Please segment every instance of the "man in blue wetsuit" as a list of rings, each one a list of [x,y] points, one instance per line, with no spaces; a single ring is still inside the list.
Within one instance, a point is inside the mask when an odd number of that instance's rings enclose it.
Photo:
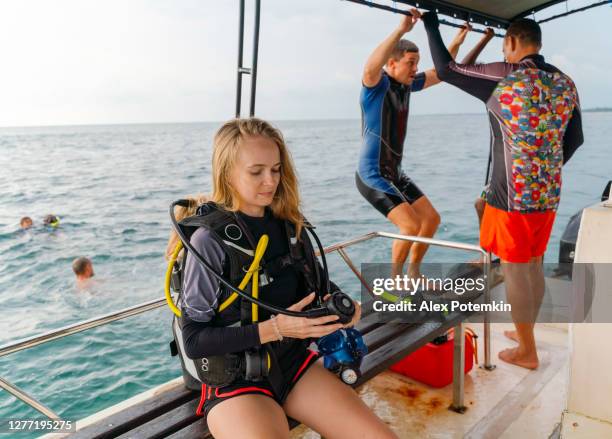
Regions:
[[[422,90],[440,82],[434,69],[418,73],[419,51],[415,44],[401,37],[411,30],[420,17],[419,11],[413,8],[410,16],[403,16],[399,26],[373,51],[366,63],[363,74],[361,97],[363,141],[356,178],[357,188],[367,201],[399,228],[401,234],[432,238],[440,222],[439,215],[429,200],[412,180],[404,174],[401,168],[404,140],[406,135],[410,93]],[[393,275],[402,273],[404,262],[410,254],[408,273],[411,277],[420,277],[420,264],[427,249],[426,245],[404,241],[394,241],[392,251]],[[467,25],[458,32],[449,47],[449,51],[454,58],[470,29]],[[490,31],[467,56],[463,63],[473,63],[492,36]]]

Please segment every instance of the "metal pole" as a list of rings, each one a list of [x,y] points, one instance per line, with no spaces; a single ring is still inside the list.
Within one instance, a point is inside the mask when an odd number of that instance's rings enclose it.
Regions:
[[[409,11],[396,8],[376,3],[369,0],[345,0],[350,2],[366,6],[373,8],[409,16],[411,14]],[[478,13],[479,21],[486,26],[495,26],[500,27],[501,23],[498,19],[490,17],[491,25],[488,25],[487,16]],[[439,19],[439,23],[448,26],[458,28],[462,28],[463,24],[457,24],[443,19]],[[471,31],[484,34],[485,30],[475,28]],[[494,33],[495,36],[503,38],[504,34]],[[505,28],[509,24],[504,24]]]
[[[453,363],[453,401],[450,409],[459,413],[464,413],[467,409],[464,404],[464,383],[465,361],[465,337],[463,325],[464,324],[460,323],[454,328],[454,340]]]
[[[368,284],[359,271],[352,262],[352,261],[348,255],[344,250],[344,249],[341,248],[337,250],[337,251],[348,266],[353,272],[370,294],[373,295],[372,289],[370,288]]]
[[[49,418],[55,420],[61,419],[59,415],[58,415],[50,409],[26,393],[22,390],[0,377],[0,387],[1,387],[14,396],[32,407]]]
[[[367,234],[356,238],[354,238],[349,240],[334,244],[324,248],[325,253],[328,254],[339,249],[347,247],[355,244],[373,239],[377,237],[377,232],[371,232]],[[320,257],[318,250],[315,250],[315,254]]]
[[[484,311],[484,361],[483,368],[490,371],[496,367],[491,362],[491,348],[490,319],[490,315],[488,311]],[[489,304],[491,301],[491,287],[492,283],[491,276],[491,253],[485,253],[485,262],[484,271],[486,286],[484,297],[484,303]]]
[[[576,13],[585,11],[589,9],[597,7],[608,4],[612,4],[612,0],[607,0],[596,3],[580,8],[568,11],[567,12],[552,16],[542,20],[538,21],[538,23],[544,23],[550,21]],[[567,8],[567,2],[566,4],[566,10]]]
[[[243,56],[244,25],[244,18],[245,0],[240,0],[239,7],[239,26],[238,49],[237,76],[236,103],[236,109],[235,114],[236,118],[240,118],[241,108],[242,82],[243,66],[242,68]]]
[[[253,52],[252,57],[253,57],[251,69],[251,86],[250,109],[250,117],[253,117],[255,113],[256,89],[257,76],[258,56],[259,38],[260,18],[261,0],[255,0],[255,17],[253,43]]]
[[[377,236],[400,240],[415,242],[431,245],[476,252],[483,254],[487,253],[480,247],[475,245],[456,242],[415,236],[398,234],[385,232],[376,232]]]

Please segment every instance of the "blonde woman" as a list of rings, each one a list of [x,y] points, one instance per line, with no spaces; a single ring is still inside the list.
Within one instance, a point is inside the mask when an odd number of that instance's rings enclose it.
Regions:
[[[181,306],[183,315],[181,321],[183,343],[187,358],[225,358],[229,355],[263,349],[271,355],[272,363],[268,378],[248,379],[242,375],[221,386],[204,385],[200,407],[206,416],[209,429],[215,438],[285,438],[289,436],[288,415],[328,438],[396,438],[394,434],[361,400],[354,391],[316,361],[317,353],[307,350],[311,341],[342,328],[335,315],[315,318],[294,317],[280,314],[275,317],[260,307],[258,320],[245,321],[245,310],[252,309],[238,300],[220,311],[220,305],[231,295],[191,254],[187,253]],[[268,234],[270,241],[261,264],[259,297],[269,304],[300,312],[328,291],[322,285],[321,278],[313,275],[321,271],[305,231],[304,219],[301,213],[297,179],[290,156],[280,132],[265,121],[254,118],[228,121],[215,135],[212,166],[213,188],[211,199],[200,212],[204,225],[191,234],[190,242],[216,270],[234,283],[244,274],[244,268],[260,236]],[[354,325],[360,315],[358,304],[355,318],[345,326]]]

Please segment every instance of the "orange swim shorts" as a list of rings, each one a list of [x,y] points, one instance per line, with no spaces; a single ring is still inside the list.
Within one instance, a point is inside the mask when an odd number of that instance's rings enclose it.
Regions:
[[[529,262],[530,258],[541,256],[545,253],[557,212],[551,211],[525,213],[514,211],[508,212],[486,204],[480,231],[480,246],[490,252],[495,254],[505,261],[519,263]]]

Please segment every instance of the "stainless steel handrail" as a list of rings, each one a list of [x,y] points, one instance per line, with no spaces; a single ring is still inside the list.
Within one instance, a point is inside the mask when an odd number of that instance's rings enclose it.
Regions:
[[[365,288],[371,290],[344,249],[352,245],[373,239],[378,237],[422,243],[441,247],[474,252],[483,254],[484,260],[484,276],[486,285],[484,295],[484,302],[488,304],[491,300],[491,254],[477,245],[461,243],[457,242],[409,235],[404,235],[385,232],[369,232],[371,233],[324,248],[325,253],[327,254],[337,251],[344,261],[357,277]],[[489,312],[483,312],[484,334],[484,364],[481,366],[489,371],[496,367],[491,363],[490,328],[490,317]]]
[[[59,420],[60,418],[57,414],[47,407],[35,399],[19,388],[0,377],[0,387],[3,388],[17,398],[21,400],[49,418],[55,420]]]
[[[90,319],[37,335],[25,338],[0,346],[0,357],[68,336],[80,332],[107,324],[125,318],[143,313],[163,306],[166,301],[164,297]],[[329,246],[324,248],[324,252],[328,254],[337,251],[345,262],[365,287],[369,289],[367,284],[344,249],[344,248],[379,237],[400,240],[424,243],[430,245],[482,253],[484,258],[486,286],[484,299],[487,304],[490,300],[490,271],[491,257],[486,251],[475,245],[385,232],[371,232],[365,235]],[[19,388],[0,377],[0,386],[21,400],[51,419],[59,418],[55,413]],[[488,312],[484,312],[484,331],[485,369],[491,369],[495,367],[490,364],[490,323]]]
[[[132,316],[137,315],[162,306],[166,303],[166,297],[147,302],[115,312],[80,322],[30,337],[24,338],[14,342],[0,346],[0,357],[29,348],[70,335],[104,325],[108,323]]]
[[[50,341],[55,340],[80,332],[97,327],[125,318],[143,313],[160,307],[164,305],[166,301],[165,297],[118,311],[53,330],[35,336],[24,338],[12,343],[6,344],[0,347],[0,357],[36,346]],[[15,385],[0,377],[0,387],[41,413],[51,419],[61,419],[57,414],[37,400]]]
[[[481,253],[484,258],[484,276],[486,285],[484,295],[484,303],[491,303],[491,254],[479,246],[468,244],[450,241],[433,239],[407,235],[402,235],[384,232],[375,232],[377,236],[423,243],[431,245]],[[484,334],[484,354],[485,359],[482,367],[489,371],[496,367],[491,363],[490,322],[490,313],[486,310],[483,314]]]

